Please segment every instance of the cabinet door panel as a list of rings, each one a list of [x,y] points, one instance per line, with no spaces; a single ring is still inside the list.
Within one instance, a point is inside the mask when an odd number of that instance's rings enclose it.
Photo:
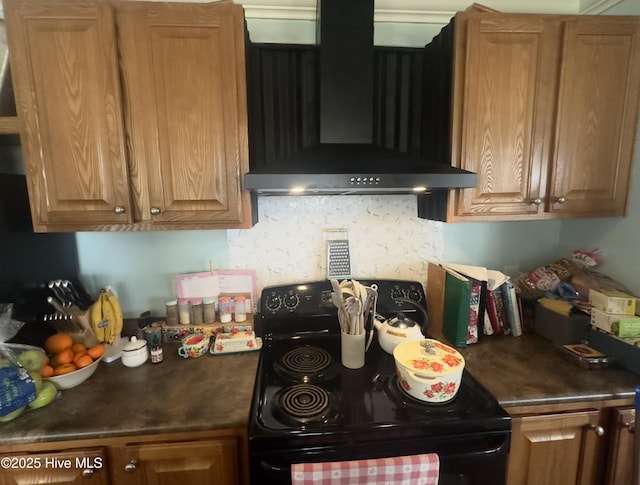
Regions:
[[[131,134],[132,161],[134,165],[132,183],[137,186],[136,193],[145,194],[144,186],[148,186],[148,197],[142,197],[136,213],[141,220],[151,220],[155,223],[187,221],[192,223],[218,221],[240,222],[243,218],[241,180],[243,173],[248,171],[245,86],[242,6],[228,4],[219,5],[155,4],[118,4],[117,11],[124,81],[127,96],[128,130]],[[145,174],[140,164],[142,160],[147,165]]]
[[[640,78],[640,43],[637,19],[608,21],[600,18],[596,19],[573,19],[565,22],[563,62],[560,79],[555,153],[552,160],[555,167],[550,196],[550,211],[558,213],[567,212],[577,215],[608,216],[625,215],[638,107],[638,85],[636,80]]]
[[[40,3],[25,2],[19,5],[9,0],[5,6],[18,113],[21,124],[21,137],[35,230],[44,230],[46,224],[85,222],[90,223],[121,223],[130,221],[129,198],[115,42],[115,33],[111,8],[105,4],[75,4],[56,3],[53,7]]]
[[[635,413],[634,409],[619,409],[614,411],[613,418],[613,422],[610,439],[610,445],[606,485],[627,485],[633,483],[633,473],[634,461],[633,459],[635,431],[631,433],[630,428],[635,422]]]
[[[3,455],[3,459],[15,462],[17,466],[13,467],[4,466],[0,475],[0,485],[55,484],[67,484],[107,485],[110,483],[108,466],[105,453],[103,448],[43,453],[27,453]]]
[[[150,484],[181,485],[189,483],[202,485],[237,484],[239,480],[237,468],[238,458],[236,439],[231,437],[207,441],[197,442],[150,444],[128,446],[115,451],[110,457],[114,482],[120,485],[133,484]]]
[[[512,443],[508,473],[508,485],[567,485],[576,484],[585,485],[594,483],[596,472],[596,454],[602,441],[588,426],[598,424],[599,412],[595,410],[563,414],[532,416],[514,418],[512,422]]]
[[[456,215],[531,215],[543,210],[543,205],[532,204],[532,200],[541,196],[545,167],[542,161],[547,148],[544,142],[548,124],[547,118],[553,97],[549,80],[553,78],[553,69],[546,71],[541,67],[548,58],[554,56],[546,31],[554,28],[539,18],[524,18],[501,16],[487,19],[471,18],[467,22],[463,104],[459,115],[462,121],[460,167],[478,173],[478,184],[477,188],[458,191]]]

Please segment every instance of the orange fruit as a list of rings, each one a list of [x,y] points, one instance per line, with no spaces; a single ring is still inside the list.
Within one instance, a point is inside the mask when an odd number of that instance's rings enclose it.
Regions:
[[[45,378],[50,377],[54,375],[54,368],[47,364],[41,368],[40,373],[41,377]]]
[[[93,363],[93,360],[90,355],[89,355],[85,353],[85,354],[80,355],[74,362],[78,369],[84,368],[85,367]]]
[[[70,347],[56,354],[52,359],[53,367],[56,367],[63,364],[67,364],[72,362],[74,358],[74,354]]]
[[[88,354],[95,360],[101,357],[104,353],[105,349],[104,344],[98,344],[94,346],[87,349],[87,354]]]
[[[55,368],[54,371],[54,376],[57,376],[67,374],[75,371],[78,368],[72,363],[65,363],[67,364],[62,364]]]
[[[78,352],[74,353],[73,362],[73,363],[77,365],[77,360],[84,356],[88,356],[87,352],[85,351],[81,351],[83,352]],[[91,358],[90,355],[89,358]]]
[[[54,355],[71,348],[73,344],[73,339],[67,334],[61,333],[57,333],[48,337],[45,342],[44,346],[47,353]]]
[[[79,354],[86,353],[87,348],[86,347],[84,344],[80,343],[74,343],[71,348],[74,353],[75,354]]]

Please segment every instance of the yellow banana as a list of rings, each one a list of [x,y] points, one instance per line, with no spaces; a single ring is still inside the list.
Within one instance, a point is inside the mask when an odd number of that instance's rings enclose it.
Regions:
[[[98,298],[91,308],[90,314],[91,320],[91,324],[96,335],[97,340],[100,342],[105,342],[105,328],[104,321],[105,319],[103,310],[104,306],[105,296],[105,291],[102,289]]]
[[[113,342],[112,331],[114,323],[115,317],[113,307],[110,302],[108,298],[108,294],[105,292],[103,303],[103,312],[104,318],[107,322],[107,325],[105,327],[104,342],[108,344]]]
[[[123,316],[121,306],[118,299],[111,291],[106,291],[106,298],[107,302],[111,305],[113,318],[111,327],[112,333],[109,337],[110,339],[109,343],[113,343],[113,342],[118,335],[120,335],[123,329]]]

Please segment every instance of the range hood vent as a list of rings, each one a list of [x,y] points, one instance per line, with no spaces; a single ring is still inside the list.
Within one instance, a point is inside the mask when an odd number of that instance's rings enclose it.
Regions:
[[[320,194],[395,194],[426,193],[438,189],[476,187],[477,174],[451,167],[450,160],[430,161],[419,153],[406,153],[381,146],[374,139],[380,131],[375,113],[384,109],[374,92],[376,82],[381,83],[385,80],[374,79],[373,15],[374,11],[373,0],[318,0],[317,49],[316,68],[318,100],[317,119],[318,136],[316,141],[283,156],[260,164],[251,159],[252,170],[245,175],[245,187],[259,195]],[[294,82],[291,89],[300,91],[300,86]],[[395,89],[400,93],[407,86],[399,85]]]

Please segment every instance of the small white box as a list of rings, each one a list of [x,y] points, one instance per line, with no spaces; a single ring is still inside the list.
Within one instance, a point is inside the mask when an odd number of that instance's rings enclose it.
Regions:
[[[611,314],[634,315],[636,307],[636,297],[627,294],[617,290],[609,290],[605,289],[595,290],[591,289],[589,293],[589,301],[592,307],[607,313]]]
[[[596,327],[607,332],[608,333],[612,333],[611,327],[613,323],[618,322],[625,315],[617,314],[612,314],[604,312],[594,307],[591,310],[591,325]]]

